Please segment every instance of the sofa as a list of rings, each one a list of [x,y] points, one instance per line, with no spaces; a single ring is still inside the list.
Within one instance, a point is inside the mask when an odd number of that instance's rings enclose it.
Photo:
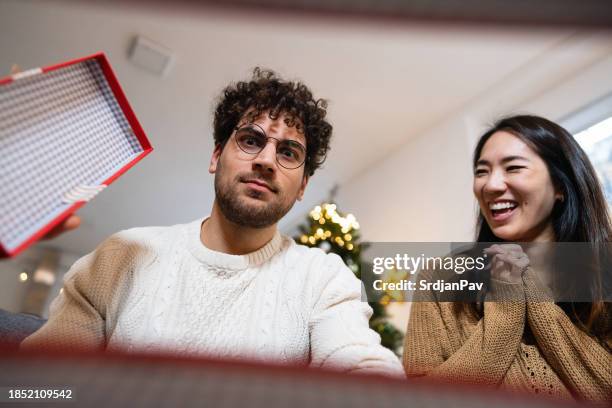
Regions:
[[[21,341],[41,327],[46,321],[46,319],[33,315],[20,313],[14,313],[1,309],[0,310],[0,345],[4,348],[17,350]]]

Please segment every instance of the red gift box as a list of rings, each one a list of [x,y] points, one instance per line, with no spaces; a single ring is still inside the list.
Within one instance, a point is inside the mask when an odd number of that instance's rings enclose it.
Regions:
[[[127,100],[105,55],[100,53],[45,68],[38,68],[18,73],[0,80],[0,257],[15,256],[42,237],[153,150],[145,134]]]

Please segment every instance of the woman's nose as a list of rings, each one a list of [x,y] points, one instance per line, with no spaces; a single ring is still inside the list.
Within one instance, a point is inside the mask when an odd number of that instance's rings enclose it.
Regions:
[[[506,187],[506,182],[505,177],[501,171],[493,171],[489,176],[486,181],[483,189],[485,193],[497,193],[505,191]]]

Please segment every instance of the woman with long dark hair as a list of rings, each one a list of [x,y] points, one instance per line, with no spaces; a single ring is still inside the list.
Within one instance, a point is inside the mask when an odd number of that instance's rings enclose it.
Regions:
[[[586,155],[569,133],[557,124],[540,117],[523,115],[501,119],[480,138],[474,153],[474,193],[480,208],[477,225],[477,241],[495,243],[484,251],[493,257],[484,293],[472,302],[442,302],[434,292],[421,293],[413,304],[404,347],[404,366],[409,377],[425,376],[455,382],[475,383],[560,397],[608,403],[612,398],[612,314],[609,283],[611,275],[609,253],[612,229],[608,208],[594,170]],[[587,281],[580,293],[556,267],[557,263],[550,261],[541,270],[534,267],[528,249],[552,243],[581,243],[592,248],[590,263],[572,274]],[[557,284],[564,287],[564,298],[557,301],[543,301],[542,294]],[[522,246],[511,242],[528,243]]]

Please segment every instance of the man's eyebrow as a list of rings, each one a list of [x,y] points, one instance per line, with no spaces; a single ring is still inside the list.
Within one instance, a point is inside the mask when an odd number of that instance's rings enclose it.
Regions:
[[[306,147],[307,140],[305,135],[298,133],[298,135],[301,135],[301,141],[299,136],[294,137],[292,136],[286,136],[286,134],[283,134],[284,138],[280,140],[293,142],[298,143],[304,147]],[[263,129],[257,124],[253,122],[245,122],[244,124],[236,126],[239,128],[248,128],[249,130],[253,130],[258,132],[262,132],[267,135]]]
[[[300,144],[303,146],[305,146],[307,142],[305,135],[301,134],[299,132],[294,135],[290,135],[286,133],[283,133],[284,138],[282,139],[285,140],[295,142]]]
[[[502,164],[517,160],[528,161],[530,160],[522,156],[516,155],[511,155],[513,156],[508,156],[504,157],[501,161]],[[490,162],[487,160],[483,159],[479,159],[476,164],[479,165],[485,165],[490,166]]]
[[[236,129],[246,129],[261,133],[265,133],[265,131],[258,125],[252,122],[246,122],[242,124],[237,126]]]
[[[291,144],[297,144],[305,148],[304,143],[301,142],[301,141],[294,139],[290,138],[292,139],[283,139],[283,141],[288,143]]]

